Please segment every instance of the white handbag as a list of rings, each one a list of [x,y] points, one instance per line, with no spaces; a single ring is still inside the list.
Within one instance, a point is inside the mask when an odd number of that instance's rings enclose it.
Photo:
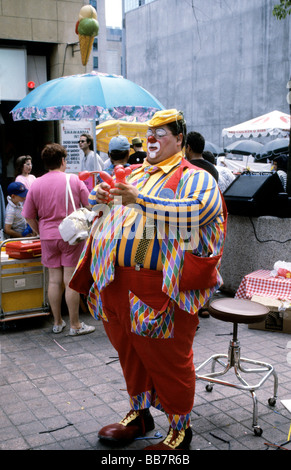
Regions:
[[[60,233],[63,240],[71,245],[77,244],[84,240],[86,240],[89,234],[91,227],[93,221],[96,215],[94,212],[92,212],[85,208],[76,209],[75,204],[70,185],[70,174],[66,174],[66,216],[60,224],[58,228]],[[74,210],[72,213],[68,215],[68,208],[69,194]]]

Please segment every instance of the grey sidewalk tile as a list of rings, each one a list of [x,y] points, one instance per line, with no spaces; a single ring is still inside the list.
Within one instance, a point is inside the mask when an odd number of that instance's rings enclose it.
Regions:
[[[87,436],[89,434],[93,434],[95,435],[95,439],[97,439],[97,435],[99,430],[98,424],[97,424],[96,420],[89,416],[86,420],[79,420],[78,422],[74,422],[74,425],[81,435]]]
[[[6,384],[13,384],[13,383],[25,381],[27,378],[26,374],[17,367],[15,366],[8,366],[6,367],[1,367],[1,373],[4,380],[5,380]]]
[[[11,424],[11,421],[9,426],[7,422],[6,425],[2,427],[1,428],[1,438],[0,442],[4,443],[6,441],[19,438],[23,435],[22,434],[19,428]]]
[[[51,333],[51,318],[27,323],[23,321],[22,325],[0,333],[1,351],[0,365],[1,369],[0,384],[0,427],[6,439],[0,443],[0,449],[79,450],[109,450],[98,439],[97,435],[100,428],[107,424],[119,421],[129,409],[129,402],[121,368],[115,352],[106,336],[101,322],[97,322],[87,314],[81,314],[82,321],[95,326],[97,330],[92,334],[76,338],[67,337],[68,328],[58,336]],[[258,392],[258,420],[263,430],[262,437],[254,436],[252,425],[252,399],[250,393],[215,384],[212,393],[205,392],[206,382],[197,381],[195,402],[191,415],[191,423],[193,431],[192,450],[226,450],[229,445],[210,434],[230,441],[230,450],[265,450],[264,441],[283,442],[287,437],[291,420],[291,415],[279,401],[283,398],[291,398],[291,366],[287,361],[289,335],[250,329],[245,325],[239,325],[239,336],[243,357],[250,357],[274,364],[279,376],[279,394],[275,409],[269,407],[267,402],[273,391],[273,381],[270,377]],[[194,364],[199,364],[214,353],[227,353],[232,326],[211,318],[200,320],[200,326],[194,341]],[[165,436],[169,426],[163,412],[153,409],[153,413],[157,429]],[[140,450],[151,443],[157,443],[154,439],[141,439],[121,449]],[[62,430],[53,430],[65,426]]]
[[[29,434],[25,436],[25,439],[30,449],[33,449],[41,446],[45,446],[45,447],[53,444],[56,442],[53,436],[49,434],[45,433],[41,434],[37,433],[33,434]]]
[[[63,450],[69,450],[76,451],[89,450],[91,447],[91,445],[85,437],[82,436],[77,438],[63,439],[59,442]]]
[[[29,412],[29,406],[23,401],[17,398],[15,401],[10,401],[12,402],[7,401],[3,409],[5,412],[7,416],[12,417],[16,414],[20,414],[22,413],[24,414]]]
[[[26,412],[18,412],[10,415],[9,417],[11,421],[15,426],[19,426],[24,424],[33,423],[35,420],[36,419],[33,413],[28,410],[24,411]]]
[[[5,440],[4,442],[0,442],[0,450],[28,450],[30,447],[28,443],[21,437],[15,439]]]

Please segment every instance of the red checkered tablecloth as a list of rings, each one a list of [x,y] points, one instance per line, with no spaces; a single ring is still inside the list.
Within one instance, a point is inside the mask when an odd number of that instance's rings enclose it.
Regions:
[[[279,277],[274,277],[270,275],[271,271],[265,270],[259,270],[245,276],[242,281],[236,293],[235,298],[240,298],[251,299],[253,295],[258,295],[258,296],[274,298],[280,300],[291,300],[291,279],[287,279]]]

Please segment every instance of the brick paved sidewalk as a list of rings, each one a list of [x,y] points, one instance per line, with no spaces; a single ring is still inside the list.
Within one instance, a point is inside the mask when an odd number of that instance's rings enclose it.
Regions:
[[[0,450],[108,450],[97,439],[98,430],[106,424],[120,420],[129,409],[126,388],[117,355],[107,339],[101,322],[97,322],[88,314],[81,313],[81,319],[96,327],[96,331],[89,335],[75,338],[68,336],[68,326],[59,336],[52,333],[52,319],[48,317],[22,320],[14,324],[7,322],[7,328],[0,331],[1,350],[0,397]],[[259,424],[263,430],[263,436],[254,436],[252,428],[252,401],[250,393],[216,385],[211,393],[206,392],[204,382],[197,381],[195,403],[192,413],[192,426],[194,433],[190,450],[266,450],[265,442],[281,444],[286,442],[291,421],[291,414],[281,403],[281,399],[291,399],[291,362],[290,358],[291,346],[291,335],[250,329],[245,325],[239,325],[239,338],[242,349],[242,356],[273,363],[279,376],[278,400],[274,409],[267,404],[273,392],[273,378],[268,379],[257,393],[258,403]],[[213,353],[227,353],[232,325],[209,318],[200,320],[200,326],[194,341],[195,364],[201,363]],[[150,433],[151,440],[140,439],[125,448],[129,451],[140,450],[151,443],[155,443],[154,434],[158,432],[165,436],[169,427],[163,413],[152,410],[157,428]]]

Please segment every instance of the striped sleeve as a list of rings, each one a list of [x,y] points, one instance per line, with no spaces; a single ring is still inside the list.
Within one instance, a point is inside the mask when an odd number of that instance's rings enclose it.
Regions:
[[[176,195],[176,199],[164,199],[154,195],[149,196],[139,193],[136,203],[140,210],[143,214],[156,220],[162,220],[169,224],[178,222],[180,227],[190,227],[195,222],[200,226],[206,225],[213,221],[218,217],[222,215],[222,203],[218,186],[211,174],[205,171],[188,170],[183,175],[177,189]]]

